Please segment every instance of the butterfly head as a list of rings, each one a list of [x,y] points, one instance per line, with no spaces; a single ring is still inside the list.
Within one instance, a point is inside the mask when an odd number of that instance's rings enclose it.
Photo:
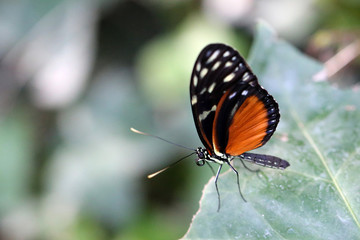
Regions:
[[[210,160],[210,156],[207,150],[201,147],[199,147],[196,149],[196,153],[198,157],[196,160],[196,164],[199,166],[203,166],[205,163],[205,162]]]
[[[220,155],[222,156],[215,155],[217,154],[211,155],[206,148],[198,147],[195,152],[197,154],[198,158],[196,159],[196,163],[198,166],[202,166],[207,162],[213,162],[217,163],[221,165],[225,162],[227,162],[231,160],[233,158],[228,158],[230,157],[225,154]]]

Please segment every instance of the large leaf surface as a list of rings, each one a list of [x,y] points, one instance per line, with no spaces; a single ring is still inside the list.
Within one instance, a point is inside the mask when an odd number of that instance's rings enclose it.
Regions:
[[[339,90],[325,82],[314,82],[313,77],[321,68],[320,64],[303,55],[288,44],[276,38],[271,30],[263,23],[259,23],[257,30],[257,35],[249,61],[261,84],[273,95],[280,105],[281,119],[277,132],[266,146],[255,151],[278,156],[289,161],[292,165],[284,171],[262,168],[259,175],[245,170],[235,159],[234,165],[239,171],[241,188],[247,202],[243,202],[239,195],[236,183],[236,176],[229,170],[220,176],[219,183],[221,198],[221,210],[217,212],[217,196],[212,178],[204,188],[199,210],[195,215],[188,231],[183,239],[360,239],[360,137],[360,97],[356,90]]]

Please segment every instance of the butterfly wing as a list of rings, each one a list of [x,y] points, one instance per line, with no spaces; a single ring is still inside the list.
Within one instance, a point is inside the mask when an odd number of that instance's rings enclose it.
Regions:
[[[272,96],[264,89],[259,85],[252,86],[245,82],[239,81],[223,95],[218,105],[218,109],[215,115],[213,127],[213,138],[214,152],[218,155],[225,153],[233,156],[237,156],[246,152],[264,145],[270,138],[274,132],[278,124],[280,116],[278,105]]]
[[[209,152],[214,153],[213,148],[213,129],[215,114],[218,110],[219,103],[225,94],[239,82],[243,82],[250,86],[258,86],[257,80],[244,60],[235,49],[223,44],[210,44],[203,49],[196,60],[191,77],[190,88],[191,105],[194,119],[198,134],[203,144]]]

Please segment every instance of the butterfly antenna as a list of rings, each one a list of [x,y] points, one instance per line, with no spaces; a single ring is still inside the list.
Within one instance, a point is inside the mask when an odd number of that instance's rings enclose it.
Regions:
[[[195,149],[189,148],[184,146],[170,141],[165,139],[158,136],[153,135],[148,133],[143,132],[133,128],[130,128],[131,131],[135,133],[143,135],[148,136],[164,141],[168,143],[179,147],[182,148],[194,151],[196,151]]]
[[[196,153],[197,152],[194,152],[186,156],[181,158],[175,162],[160,170],[147,176],[149,179],[154,177],[168,169],[173,166],[177,164],[184,159]]]

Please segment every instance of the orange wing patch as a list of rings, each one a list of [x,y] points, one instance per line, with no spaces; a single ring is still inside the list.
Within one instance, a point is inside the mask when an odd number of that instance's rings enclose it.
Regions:
[[[229,133],[228,142],[226,148],[226,153],[235,156],[254,149],[259,147],[262,145],[262,141],[266,135],[266,131],[268,126],[268,117],[267,110],[264,105],[264,103],[255,96],[251,96],[247,98],[236,112],[234,116],[231,124],[229,128]]]

